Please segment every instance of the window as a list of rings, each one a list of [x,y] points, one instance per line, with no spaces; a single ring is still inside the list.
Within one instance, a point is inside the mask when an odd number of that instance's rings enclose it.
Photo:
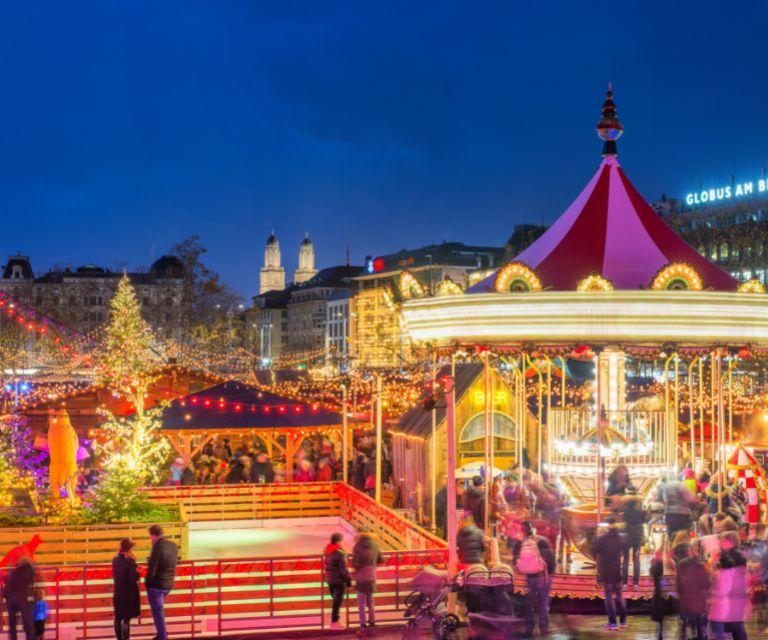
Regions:
[[[84,305],[89,306],[103,306],[103,299],[101,295],[97,295],[84,296]]]
[[[723,242],[720,246],[720,255],[719,253],[720,260],[727,260],[729,256],[729,248],[727,243]]]
[[[737,260],[739,257],[739,252],[740,254],[739,247],[735,245],[731,248],[731,254],[732,258]]]

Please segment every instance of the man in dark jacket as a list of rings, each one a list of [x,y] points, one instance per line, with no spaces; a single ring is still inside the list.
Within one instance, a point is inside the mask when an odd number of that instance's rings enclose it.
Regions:
[[[162,528],[158,525],[152,525],[149,530],[152,547],[148,561],[145,582],[148,600],[157,632],[156,640],[167,640],[167,633],[164,615],[164,603],[173,586],[178,558],[178,548],[176,544],[165,538]]]
[[[255,460],[251,466],[250,473],[250,481],[253,483],[271,483],[274,481],[275,473],[271,462],[264,451],[258,453]]]
[[[685,640],[686,628],[692,625],[696,630],[696,638],[704,638],[704,631],[706,624],[706,617],[708,598],[711,582],[710,575],[706,568],[690,545],[681,545],[681,551],[688,555],[678,563],[676,574],[676,586],[679,599],[679,611],[681,622],[681,640]]]
[[[549,611],[551,579],[556,569],[556,559],[554,551],[548,539],[536,534],[533,523],[529,521],[524,521],[521,526],[520,537],[514,544],[512,548],[513,564],[518,572],[524,575],[526,582],[526,591],[525,622],[526,636],[533,636],[534,626],[534,609],[538,611],[540,633],[543,637],[548,635],[549,631],[548,615]]]
[[[32,595],[35,579],[35,570],[28,557],[22,557],[8,575],[5,583],[4,592],[7,605],[9,622],[9,640],[17,640],[17,614],[21,615],[26,640],[36,640],[34,621],[34,605],[32,601]]]
[[[594,551],[597,568],[598,581],[602,583],[604,590],[606,611],[608,616],[608,622],[603,628],[607,630],[614,630],[625,627],[627,615],[626,604],[623,597],[622,570],[622,558],[624,545],[616,524],[610,523],[608,531],[598,536],[594,544]]]
[[[339,613],[347,587],[351,586],[351,578],[347,566],[346,555],[342,548],[343,537],[341,533],[335,533],[331,535],[330,544],[325,547],[324,554],[324,565],[325,577],[332,599],[332,612],[330,628],[334,630],[340,630],[346,627],[339,622]]]
[[[485,494],[483,486],[483,479],[480,475],[472,478],[472,485],[464,492],[463,497],[464,502],[463,506],[465,511],[471,515],[476,524],[480,529],[484,529],[485,498]]]
[[[477,564],[483,564],[485,552],[484,547],[484,535],[482,530],[474,524],[474,520],[468,517],[465,523],[459,530],[457,534],[457,549],[460,562],[466,565]]]

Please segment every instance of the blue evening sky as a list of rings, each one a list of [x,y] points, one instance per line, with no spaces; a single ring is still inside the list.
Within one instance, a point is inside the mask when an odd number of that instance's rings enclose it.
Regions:
[[[304,230],[314,239],[320,267],[343,262],[346,243],[354,259],[444,240],[502,245],[516,222],[551,222],[579,191],[599,163],[600,145],[594,132],[607,80],[613,80],[620,116],[627,130],[619,145],[621,163],[647,199],[737,178],[756,178],[768,160],[768,58],[765,54],[766,12],[764,3],[680,2],[364,2],[106,1],[4,2],[0,30],[0,207],[3,223],[0,253],[26,252],[39,273],[56,263],[147,266],[176,242],[195,232],[209,249],[208,262],[245,296],[256,294],[264,243],[273,226],[280,240],[286,266],[292,272]]]

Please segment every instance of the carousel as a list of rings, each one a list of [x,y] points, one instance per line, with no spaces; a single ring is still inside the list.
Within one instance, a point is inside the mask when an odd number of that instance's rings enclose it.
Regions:
[[[726,472],[740,434],[734,426],[733,387],[741,383],[739,365],[749,358],[760,358],[768,349],[768,296],[759,280],[741,283],[694,250],[673,231],[636,190],[618,163],[617,140],[624,132],[609,88],[596,131],[603,142],[602,162],[581,193],[542,236],[509,263],[464,291],[457,287],[444,287],[433,296],[415,295],[413,286],[401,306],[402,322],[413,341],[431,347],[440,357],[479,361],[508,375],[522,415],[511,417],[522,431],[526,422],[522,414],[528,406],[536,421],[536,446],[523,452],[524,433],[519,434],[518,461],[528,458],[531,470],[556,477],[571,498],[572,508],[564,510],[565,525],[577,547],[588,556],[590,539],[604,516],[606,477],[617,466],[626,466],[641,497],[650,496],[660,480],[679,476],[686,465],[697,471]],[[565,383],[568,364],[580,361],[591,377],[586,395],[572,394]],[[652,373],[651,391],[643,398],[630,398],[630,386],[649,366]],[[486,468],[494,468],[493,450],[487,452]],[[711,433],[708,445],[703,444],[705,424]]]

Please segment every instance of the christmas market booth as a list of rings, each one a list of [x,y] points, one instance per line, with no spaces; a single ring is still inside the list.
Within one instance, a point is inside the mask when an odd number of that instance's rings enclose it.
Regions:
[[[173,400],[163,414],[161,431],[188,466],[207,444],[217,439],[228,439],[233,450],[244,442],[251,445],[257,440],[273,461],[278,457],[284,459],[286,482],[293,479],[294,459],[305,438],[327,436],[331,441],[340,440],[343,420],[341,413],[331,410],[328,405],[282,396],[234,380]]]
[[[486,415],[493,423],[494,466],[502,472],[515,466],[521,449],[530,457],[537,458],[536,419],[523,405],[524,417],[521,421],[521,406],[505,379],[496,370],[488,370],[480,363],[458,363],[455,367],[457,474],[476,475],[484,462],[487,441],[484,436]],[[430,496],[433,486],[441,487],[446,471],[446,408],[443,400],[432,401],[431,391],[401,417],[397,425],[392,428],[392,455],[395,478],[404,504],[411,504],[417,509],[422,503],[420,496]],[[451,365],[441,367],[437,374],[438,379],[451,374]],[[485,412],[490,403],[492,418]],[[525,425],[522,430],[517,427],[521,424]]]

